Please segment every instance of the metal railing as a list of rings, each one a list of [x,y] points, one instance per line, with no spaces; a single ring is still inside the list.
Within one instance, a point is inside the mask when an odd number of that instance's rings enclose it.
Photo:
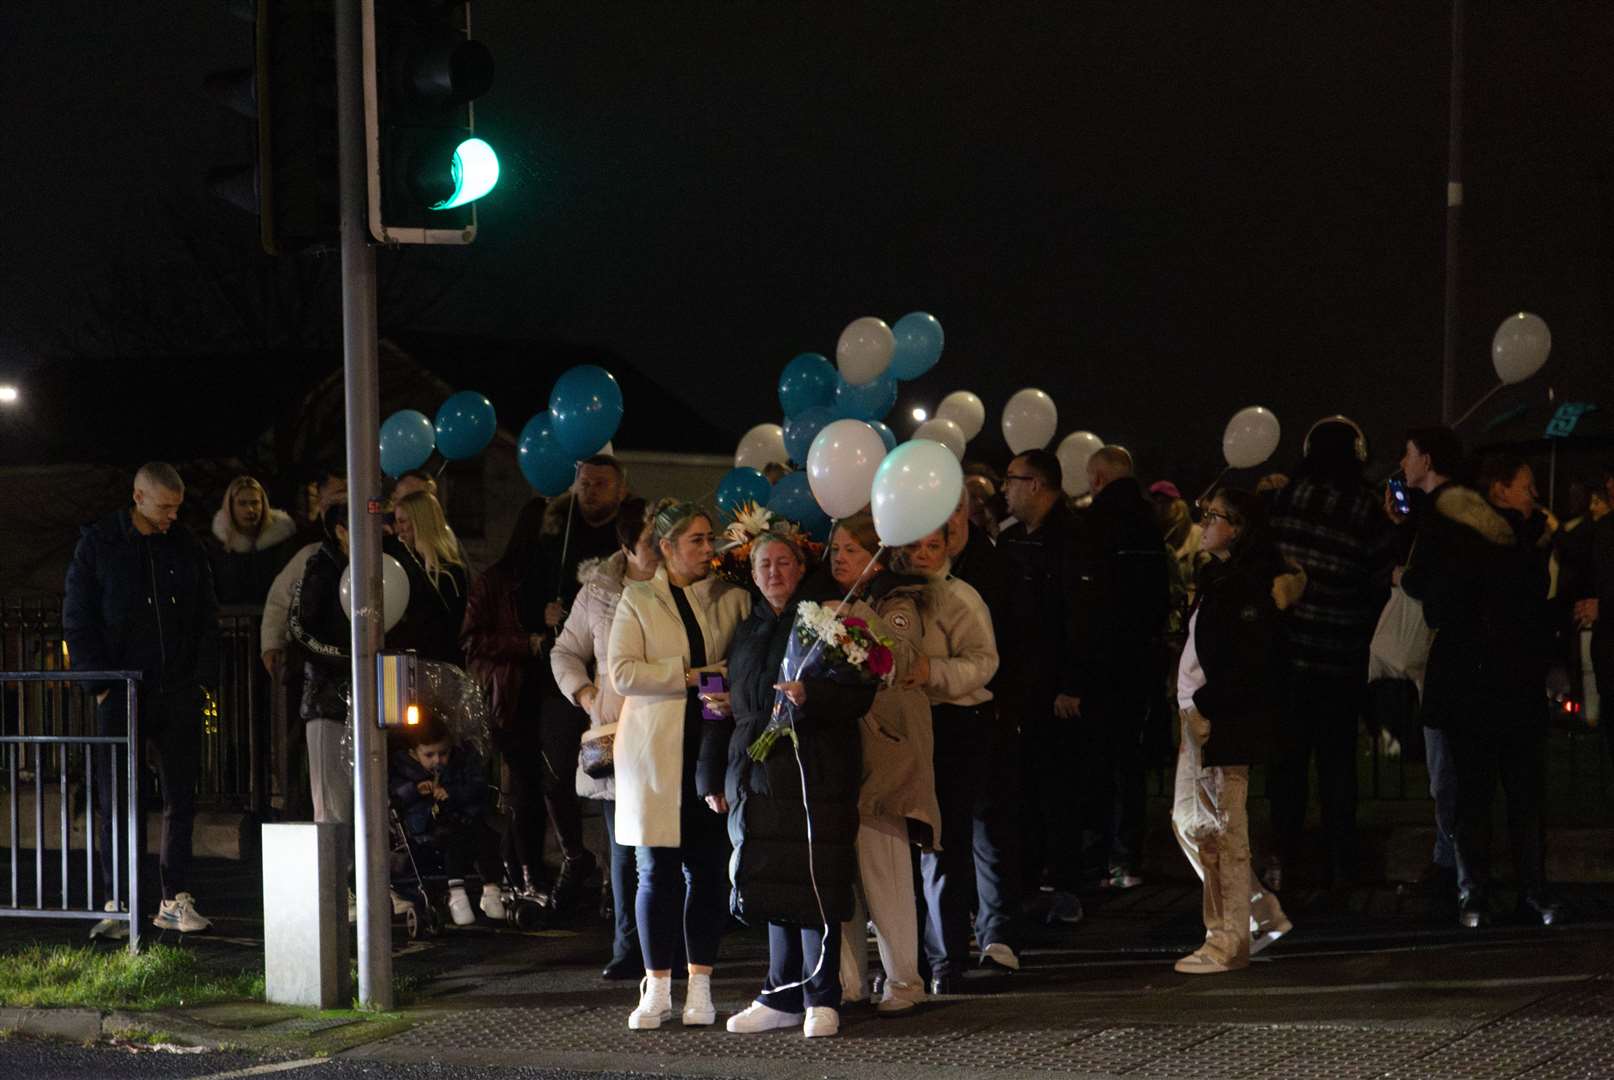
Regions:
[[[0,713],[4,719],[0,747],[4,747],[9,817],[9,905],[0,906],[0,917],[107,919],[127,922],[129,950],[138,951],[140,937],[139,882],[142,827],[139,783],[138,672],[58,672],[0,671]],[[127,815],[121,841],[116,822],[107,821],[110,850],[102,853],[109,865],[110,910],[96,907],[96,784],[111,785],[102,798],[108,815],[118,812],[120,800]],[[100,734],[94,719],[95,707],[82,683],[124,683],[125,725],[123,735]],[[46,789],[55,778],[59,898],[48,907],[46,863],[47,836]],[[25,788],[31,788],[34,888],[31,906],[26,905],[21,891],[24,836],[21,829]],[[71,862],[75,794],[83,797],[83,906],[75,906]],[[120,748],[125,780],[119,795]]]

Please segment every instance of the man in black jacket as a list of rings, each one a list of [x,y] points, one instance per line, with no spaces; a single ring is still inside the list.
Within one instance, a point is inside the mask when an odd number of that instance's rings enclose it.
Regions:
[[[208,929],[210,922],[198,913],[188,885],[197,780],[202,750],[202,715],[209,688],[216,689],[219,675],[219,638],[216,600],[208,558],[196,538],[176,521],[184,496],[184,482],[170,465],[154,462],[141,467],[135,478],[132,506],[84,527],[66,578],[63,624],[72,667],[78,670],[127,670],[141,672],[137,701],[142,757],[158,771],[165,808],[160,864],[161,903],[153,921],[157,928],[191,932]],[[114,753],[97,763],[95,832],[107,910],[116,911],[112,832],[120,811],[112,804]],[[126,683],[112,682],[97,686],[97,727],[102,735],[122,734],[127,714]],[[91,934],[124,937],[127,926],[105,919]],[[137,836],[126,841],[126,849],[136,858],[145,848],[143,820]],[[121,778],[118,791],[143,774]],[[152,897],[134,897],[143,911]]]
[[[1145,802],[1145,724],[1154,685],[1154,646],[1170,610],[1168,555],[1150,504],[1134,475],[1131,453],[1119,446],[1104,446],[1091,456],[1086,469],[1094,499],[1078,534],[1078,556],[1081,565],[1080,598],[1075,610],[1075,703],[1065,706],[1077,720],[1085,750],[1083,778],[1076,797],[1082,802],[1082,822],[1087,841],[1083,857],[1083,875],[1123,889],[1140,884]]]
[[[1614,756],[1614,703],[1614,512],[1589,526],[1593,530],[1590,573],[1584,580],[1584,587],[1575,599],[1574,613],[1578,624],[1593,626],[1591,651],[1598,695],[1601,701],[1605,719],[1601,725],[1610,754]],[[1614,466],[1603,475],[1606,497],[1614,503]],[[1607,617],[1600,614],[1605,607],[1611,612]]]

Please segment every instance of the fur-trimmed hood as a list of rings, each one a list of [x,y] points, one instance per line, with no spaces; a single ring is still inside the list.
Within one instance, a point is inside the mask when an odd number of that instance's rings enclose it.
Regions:
[[[627,564],[626,554],[619,550],[611,555],[584,560],[577,565],[577,580],[582,587],[612,598],[621,594],[624,586]]]
[[[1451,484],[1439,493],[1435,502],[1436,510],[1443,516],[1455,523],[1471,529],[1486,541],[1497,546],[1513,546],[1516,542],[1515,532],[1511,524],[1474,489]]]
[[[287,512],[269,508],[267,520],[256,539],[247,536],[236,529],[227,507],[221,507],[214,515],[211,532],[227,552],[234,554],[248,554],[274,547],[292,538],[296,532],[295,522]]]

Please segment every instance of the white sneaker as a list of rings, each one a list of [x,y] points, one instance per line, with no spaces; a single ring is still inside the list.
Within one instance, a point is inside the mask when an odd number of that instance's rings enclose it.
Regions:
[[[807,1008],[803,1035],[808,1038],[834,1036],[838,1034],[839,1026],[838,1011],[833,1008],[821,1006],[811,1006]]]
[[[682,1013],[682,1023],[686,1026],[708,1026],[715,1023],[716,1014],[710,991],[710,974],[689,973],[685,1003]]]
[[[803,1023],[804,1014],[787,1012],[773,1008],[760,1002],[755,1002],[744,1010],[730,1017],[726,1023],[726,1030],[731,1033],[758,1033],[795,1027]]]
[[[129,933],[129,926],[127,920],[112,918],[99,920],[91,929],[90,936],[92,940],[102,938],[110,940],[127,940]],[[119,905],[116,901],[108,900],[103,907],[104,911],[111,913],[127,910],[126,906]]]
[[[628,1018],[628,1029],[633,1030],[651,1030],[659,1028],[663,1022],[670,1020],[672,1015],[671,994],[671,978],[646,975],[641,981],[640,988],[641,997],[638,1005]]]
[[[877,1015],[886,1018],[893,1018],[910,1013],[918,1004],[928,1000],[928,995],[922,983],[905,984],[887,980],[881,1000],[876,1006]]]
[[[1252,935],[1250,953],[1252,957],[1258,954],[1277,941],[1293,929],[1293,923],[1285,916],[1264,927],[1258,928]]]
[[[193,896],[188,892],[181,892],[172,900],[162,900],[158,914],[153,919],[153,925],[160,930],[175,930],[186,933],[204,931],[211,927],[211,921],[199,914],[196,910]]]
[[[475,915],[466,892],[462,884],[450,884],[448,896],[448,906],[453,923],[458,926],[467,926],[475,923]]]
[[[981,952],[981,962],[983,966],[990,963],[1009,971],[1018,971],[1020,967],[1020,962],[1013,949],[1003,942],[995,942],[986,946]]]
[[[484,884],[479,906],[484,915],[496,922],[504,922],[506,918],[506,910],[502,900],[502,891],[499,886],[491,884]]]

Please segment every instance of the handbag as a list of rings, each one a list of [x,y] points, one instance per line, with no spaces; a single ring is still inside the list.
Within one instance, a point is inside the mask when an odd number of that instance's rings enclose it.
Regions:
[[[1368,680],[1387,679],[1402,679],[1411,681],[1422,691],[1429,655],[1435,634],[1426,623],[1421,602],[1411,597],[1399,586],[1393,586],[1370,643],[1368,670]]]
[[[589,729],[582,734],[579,755],[579,767],[584,774],[593,779],[605,779],[614,775],[614,740],[618,725],[614,722]]]

